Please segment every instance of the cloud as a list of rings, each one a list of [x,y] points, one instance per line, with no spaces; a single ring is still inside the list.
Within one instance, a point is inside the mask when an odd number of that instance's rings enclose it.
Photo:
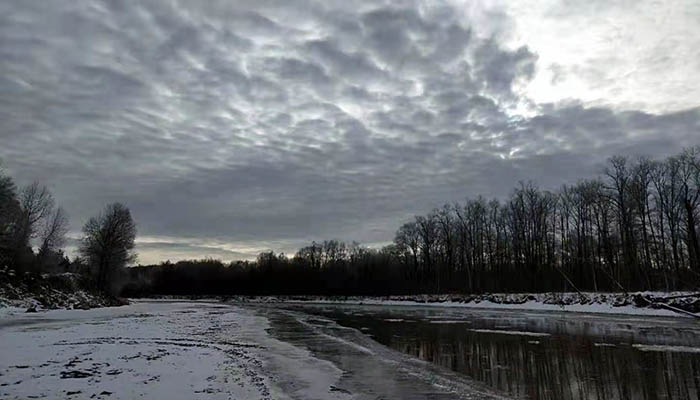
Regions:
[[[604,106],[631,111],[638,110],[657,114],[678,111],[698,106],[700,87],[689,82],[688,77],[695,75],[700,68],[700,35],[696,24],[700,16],[700,3],[693,0],[678,0],[669,5],[651,0],[629,1],[594,1],[578,2],[551,0],[543,0],[538,2],[504,1],[495,6],[511,17],[511,28],[505,41],[508,47],[525,45],[538,55],[538,72],[522,92],[537,102],[557,102],[576,99],[590,106]]]
[[[518,180],[534,179],[548,188],[599,172],[606,158],[615,153],[664,156],[695,142],[700,120],[697,98],[686,97],[669,109],[658,108],[678,86],[656,86],[643,107],[630,108],[625,96],[615,96],[618,59],[604,57],[618,51],[595,39],[585,42],[600,54],[587,62],[572,58],[557,60],[532,23],[533,15],[590,23],[590,10],[573,5],[564,11],[551,5],[530,6],[505,4],[467,6],[445,2],[337,2],[269,3],[265,1],[145,2],[123,7],[117,2],[102,1],[37,3],[11,0],[0,4],[0,157],[20,183],[36,180],[49,184],[70,214],[74,233],[107,202],[122,201],[132,209],[142,238],[161,238],[138,244],[143,260],[188,257],[252,258],[257,251],[272,248],[290,253],[307,241],[334,238],[372,243],[386,243],[402,220],[442,204],[475,195],[506,196]],[[531,91],[544,80],[554,87],[575,78],[590,85],[596,78],[602,87],[593,92],[610,95],[601,101],[591,101],[590,91],[543,97]],[[586,40],[585,32],[563,32],[557,24],[552,31],[576,44]],[[648,60],[652,65],[664,65],[658,56]],[[647,60],[627,59],[645,68]],[[693,66],[690,52],[682,56]],[[534,32],[532,43],[523,33]],[[688,36],[699,33],[688,27]]]

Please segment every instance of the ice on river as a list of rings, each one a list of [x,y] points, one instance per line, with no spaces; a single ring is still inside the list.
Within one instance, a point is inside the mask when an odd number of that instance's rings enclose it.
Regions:
[[[415,398],[493,398],[498,397],[467,390],[450,379],[441,379],[430,372],[430,367],[418,361],[404,362],[399,355],[374,343],[357,343],[349,331],[344,338],[323,331],[329,323],[269,309],[263,313],[251,308],[201,302],[137,302],[129,306],[88,310],[61,310],[32,314],[6,312],[0,315],[0,399],[45,398],[98,399],[364,399],[396,395],[415,394]],[[363,378],[354,386],[352,377],[360,377],[369,371],[368,366],[372,366],[372,375],[382,377],[373,381]],[[328,360],[333,357],[317,357],[322,352],[343,355],[343,360]],[[376,345],[379,351],[357,351]]]

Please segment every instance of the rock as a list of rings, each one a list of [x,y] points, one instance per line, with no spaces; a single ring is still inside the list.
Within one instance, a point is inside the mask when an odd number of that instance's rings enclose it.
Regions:
[[[31,305],[33,306],[28,307],[26,311],[24,312],[29,313],[35,313],[37,312],[37,308],[36,305]]]

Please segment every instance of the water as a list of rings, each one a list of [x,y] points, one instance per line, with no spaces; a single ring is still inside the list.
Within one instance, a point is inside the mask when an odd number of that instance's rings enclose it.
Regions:
[[[598,400],[629,399],[700,399],[700,323],[682,318],[617,317],[586,314],[543,313],[526,312],[459,310],[412,307],[297,305],[294,309],[327,317],[344,326],[358,329],[378,342],[395,350],[455,371],[514,397],[530,399],[594,399]]]
[[[478,384],[461,374],[428,364],[411,357],[384,347],[356,330],[341,326],[328,319],[317,316],[273,308],[263,307],[257,311],[269,321],[270,327],[266,331],[274,338],[293,345],[309,352],[309,359],[318,359],[328,363],[333,367],[326,367],[339,372],[339,376],[325,396],[316,398],[331,399],[329,398],[367,400],[390,399],[413,400],[452,400],[457,399],[480,400],[503,400],[502,396],[495,395],[487,386]],[[293,381],[291,386],[282,384],[282,388],[285,392],[296,393],[300,383]],[[284,369],[282,371],[273,369],[269,371],[279,379],[290,373]],[[292,398],[310,399],[306,395]],[[324,388],[318,388],[318,393],[322,392]],[[277,364],[273,361],[268,367]]]

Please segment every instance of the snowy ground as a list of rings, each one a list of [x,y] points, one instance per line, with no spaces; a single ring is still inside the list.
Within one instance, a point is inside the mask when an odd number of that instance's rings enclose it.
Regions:
[[[470,390],[468,384],[434,369],[425,363],[405,360],[399,355],[368,340],[362,345],[314,329],[298,315],[268,309],[264,312],[251,308],[202,302],[136,302],[128,306],[87,310],[59,310],[30,314],[19,313],[19,309],[5,309],[0,315],[0,399],[48,398],[91,399],[295,399],[456,398],[501,398],[480,389]],[[311,349],[320,343],[330,357],[318,359]],[[341,356],[342,363],[327,361],[331,356]],[[280,340],[269,332],[288,336],[290,340]]]
[[[234,338],[223,340],[217,336],[224,330],[235,331],[239,324],[251,324],[250,316],[242,315],[238,318],[231,318],[213,306],[171,303],[154,305],[143,303],[119,308],[107,308],[84,311],[54,311],[26,316],[5,316],[0,322],[0,398],[16,399],[37,398],[105,398],[116,399],[155,398],[188,399],[270,398],[270,387],[256,370],[260,362],[249,354],[248,348],[258,345],[238,341]]]

